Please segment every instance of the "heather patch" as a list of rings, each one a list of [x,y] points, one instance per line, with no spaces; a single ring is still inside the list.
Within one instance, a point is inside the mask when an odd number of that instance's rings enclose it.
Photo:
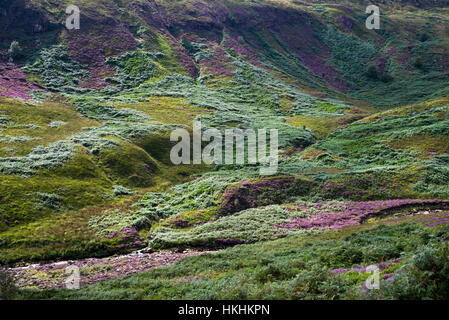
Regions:
[[[65,272],[66,268],[71,267],[77,267],[80,271],[80,287],[85,287],[103,281],[123,278],[130,275],[143,272],[157,268],[171,265],[184,258],[200,255],[209,253],[200,251],[190,251],[183,253],[179,253],[167,251],[160,251],[162,252],[150,253],[136,252],[126,255],[116,257],[99,259],[89,259],[74,261],[67,261],[44,265],[35,265],[26,267],[11,269],[11,271],[14,275],[15,282],[19,288],[36,289],[42,290],[56,288],[65,288],[67,276]]]
[[[116,20],[101,16],[96,17],[99,21],[86,19],[86,25],[85,29],[81,28],[80,31],[66,33],[65,40],[69,52],[72,59],[84,64],[90,64],[94,67],[101,67],[105,57],[119,55],[136,49],[136,41],[132,34],[124,24],[120,23]],[[107,25],[109,29],[105,32],[102,27],[103,25]]]
[[[38,89],[38,87],[31,83],[27,82],[25,74],[20,70],[18,66],[14,65],[7,65],[0,63],[0,95],[9,98],[20,98],[25,100],[29,100],[32,91]]]
[[[443,210],[423,211],[422,210],[415,213],[415,215],[420,217],[416,220],[418,221],[425,224],[426,226],[431,227],[436,227],[443,226],[449,224],[449,216],[448,212]]]
[[[224,33],[223,46],[232,50],[234,54],[243,57],[253,65],[261,67],[257,57],[256,50],[255,50],[246,44],[242,36],[240,36],[237,32],[233,32],[225,31]]]
[[[209,44],[209,45],[197,43],[192,43],[191,46],[192,46],[191,53],[194,57],[194,59],[199,65],[201,69],[200,77],[204,76],[207,74],[213,74],[219,76],[226,76],[231,77],[233,70],[233,66],[232,61],[230,57],[226,51],[221,47],[217,45]]]
[[[314,35],[314,31],[313,27],[320,28],[319,24],[310,17],[308,17],[309,23],[305,25],[300,25],[299,28],[287,28],[277,36],[279,42],[281,39],[285,44],[282,48],[287,51],[290,51],[300,58],[303,65],[307,68],[309,72],[315,76],[321,77],[332,86],[337,89],[344,92],[347,90],[347,84],[345,79],[331,66],[325,62],[331,57],[328,50]],[[301,39],[298,43],[297,39]]]
[[[449,201],[431,200],[407,200],[372,201],[364,202],[328,203],[318,203],[311,207],[305,205],[301,205],[297,207],[291,205],[287,210],[300,213],[300,216],[294,218],[288,223],[275,226],[281,229],[318,229],[322,230],[327,229],[337,229],[359,225],[369,219],[385,215],[392,211],[403,209],[409,207],[429,206],[430,207],[448,207]]]

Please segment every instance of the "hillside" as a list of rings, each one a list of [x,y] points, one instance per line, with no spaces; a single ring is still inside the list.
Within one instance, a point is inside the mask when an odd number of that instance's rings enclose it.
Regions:
[[[0,6],[0,264],[10,268],[41,262],[41,268],[13,269],[22,298],[253,299],[396,299],[447,298],[447,249],[449,214],[449,2],[420,0],[372,1],[381,8],[381,29],[367,30],[365,1],[237,0],[196,1],[136,0],[80,0],[80,30],[66,29],[66,8],[72,1],[28,0],[5,0]],[[199,119],[205,129],[278,129],[280,154],[278,170],[275,176],[260,176],[260,166],[247,163],[239,165],[174,165],[170,158],[172,130],[191,127]],[[80,267],[84,275],[81,291],[63,290],[63,270],[51,263],[69,260]],[[363,290],[369,265],[381,268],[383,290]],[[130,254],[142,249],[146,256]],[[432,277],[418,271],[433,270]]]

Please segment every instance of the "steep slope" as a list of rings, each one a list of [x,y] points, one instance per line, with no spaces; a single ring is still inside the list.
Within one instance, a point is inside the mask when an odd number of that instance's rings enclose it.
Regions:
[[[64,25],[68,1],[8,0],[1,5],[0,67],[0,262],[5,264],[107,256],[149,246],[153,249],[219,248],[292,236],[297,237],[309,223],[298,218],[298,211],[308,219],[318,212],[331,222],[325,228],[334,227],[333,211],[344,213],[338,219],[351,222],[343,227],[365,227],[361,214],[370,209],[374,217],[406,208],[444,210],[448,197],[449,133],[449,54],[447,1],[375,1],[382,9],[381,30],[366,30],[364,1],[206,1],[118,0],[80,1],[81,30],[67,30]],[[251,165],[175,166],[170,162],[170,132],[177,128],[190,128],[194,119],[201,120],[204,128],[279,129],[281,155],[278,176],[261,178],[257,167]],[[13,41],[17,41],[21,49],[9,50]],[[290,226],[292,230],[279,232],[278,226]],[[255,249],[265,250],[265,244],[255,244]]]

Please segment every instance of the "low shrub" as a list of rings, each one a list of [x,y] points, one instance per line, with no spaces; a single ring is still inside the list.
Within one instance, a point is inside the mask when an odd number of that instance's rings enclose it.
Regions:
[[[0,268],[0,300],[11,300],[15,298],[17,296],[18,292],[18,288],[16,287],[14,279],[12,275],[8,270]]]

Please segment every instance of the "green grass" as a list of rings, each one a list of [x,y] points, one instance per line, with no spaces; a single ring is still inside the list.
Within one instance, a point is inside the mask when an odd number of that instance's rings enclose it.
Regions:
[[[128,105],[122,104],[117,105],[118,108],[125,108],[129,107],[144,112],[153,119],[166,124],[182,124],[191,126],[194,119],[200,115],[207,116],[209,110],[196,107],[187,103],[185,99],[173,97],[149,97],[148,102],[144,103]]]
[[[103,256],[130,251],[119,249],[120,240],[107,238],[109,232],[135,226],[146,240],[154,239],[152,249],[202,247],[222,248],[240,242],[246,243],[209,255],[185,259],[174,266],[95,285],[77,292],[63,291],[21,292],[23,298],[274,299],[328,299],[429,297],[440,298],[444,288],[419,273],[422,259],[443,261],[444,249],[438,242],[447,241],[447,228],[437,232],[414,223],[370,229],[372,224],[338,231],[277,233],[271,225],[287,221],[291,217],[281,204],[292,201],[365,200],[448,197],[448,71],[447,10],[400,10],[388,1],[380,31],[367,31],[364,27],[365,16],[359,5],[342,2],[307,7],[285,0],[281,8],[278,1],[232,1],[223,3],[233,14],[222,13],[226,32],[210,16],[188,1],[160,1],[170,25],[168,32],[156,27],[150,10],[127,10],[130,6],[107,0],[94,2],[85,0],[79,3],[92,20],[111,16],[138,47],[125,53],[110,35],[112,26],[102,24],[89,29],[87,36],[104,44],[99,52],[107,60],[95,65],[76,61],[77,53],[69,52],[71,35],[56,28],[43,34],[40,45],[34,45],[39,35],[18,39],[23,44],[26,79],[49,91],[30,92],[31,102],[0,99],[0,263],[9,264]],[[173,166],[170,159],[170,132],[179,126],[190,127],[194,119],[200,119],[205,127],[249,129],[279,129],[281,154],[278,174],[290,176],[307,186],[307,193],[267,186],[249,206],[235,204],[236,209],[223,217],[224,192],[247,181],[259,181],[258,166]],[[384,273],[404,270],[401,278],[376,296],[358,291],[368,275],[355,272],[332,273],[333,269],[383,262],[400,257],[405,259],[389,267]],[[98,68],[111,86],[97,90],[79,87],[91,68]],[[49,1],[32,1],[45,14],[63,23],[65,2],[56,5]],[[299,17],[294,22],[277,18],[276,29],[265,25],[272,14]],[[341,15],[356,21],[352,33],[344,30],[338,21]],[[252,195],[248,188],[232,200],[245,202]],[[118,184],[131,190],[129,195],[113,195]],[[334,88],[333,81],[347,83],[347,90]],[[444,272],[436,268],[440,283],[445,283]],[[426,293],[416,294],[419,284],[424,284]],[[407,276],[417,283],[406,285]],[[343,6],[357,9],[350,14]],[[256,21],[251,27],[241,21]],[[324,74],[333,68],[332,78]],[[213,10],[215,4],[202,2]],[[103,62],[113,69],[101,68]],[[309,34],[300,33],[310,26]]]
[[[184,259],[174,265],[111,281],[106,281],[74,291],[63,290],[21,291],[22,298],[57,299],[249,299],[355,299],[364,297],[364,292],[360,290],[369,273],[346,272],[339,274],[332,273],[333,269],[350,268],[356,265],[366,266],[401,258],[400,262],[382,271],[382,275],[397,270],[400,265],[406,266],[405,276],[411,276],[407,271],[408,263],[423,245],[436,248],[441,247],[439,242],[449,236],[447,227],[436,231],[414,223],[405,223],[392,226],[380,226],[373,229],[359,228],[291,236],[284,239],[250,245],[241,245],[215,253]],[[401,298],[401,292],[393,290],[392,295],[384,291],[379,292],[380,297]],[[444,290],[444,283],[429,283],[424,288],[434,287]]]
[[[0,101],[0,116],[5,117],[9,120],[5,126],[0,127],[0,137],[4,135],[15,137],[25,136],[34,139],[32,140],[18,143],[5,141],[0,140],[0,157],[23,156],[28,154],[34,147],[42,145],[49,145],[50,143],[65,139],[80,131],[85,127],[94,127],[99,126],[98,121],[84,118],[74,110],[73,106],[54,103],[50,102],[38,105],[29,105],[11,102],[11,103]],[[60,121],[65,122],[60,127],[52,127],[51,124],[56,121]]]

